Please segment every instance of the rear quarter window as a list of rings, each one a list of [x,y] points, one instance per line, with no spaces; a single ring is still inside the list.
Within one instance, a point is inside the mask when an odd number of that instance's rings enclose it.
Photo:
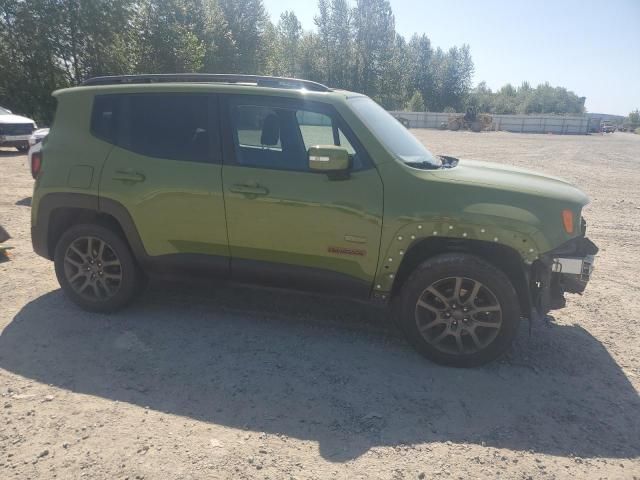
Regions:
[[[114,94],[95,96],[91,124],[91,131],[94,136],[128,150],[144,156],[165,159],[196,162],[211,162],[212,147],[219,144],[215,115],[210,116],[212,96],[206,94],[172,93]]]
[[[116,107],[120,96],[114,95],[98,95],[94,99],[91,122],[91,133],[95,136],[110,143],[116,143],[115,138],[116,114]]]

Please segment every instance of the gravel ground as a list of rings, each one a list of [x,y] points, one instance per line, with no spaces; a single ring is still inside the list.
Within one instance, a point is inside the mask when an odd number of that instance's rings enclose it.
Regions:
[[[494,161],[533,168],[572,180],[588,192],[593,201],[586,211],[589,235],[601,248],[595,275],[584,296],[570,296],[567,308],[555,312],[553,321],[535,325],[530,337],[525,323],[512,351],[503,359],[481,369],[459,370],[436,366],[417,356],[385,319],[385,312],[360,303],[273,291],[158,284],[149,289],[142,300],[121,314],[106,316],[81,312],[62,295],[54,278],[52,264],[32,253],[29,235],[31,180],[22,156],[5,149],[0,151],[0,222],[12,233],[13,257],[0,268],[0,478],[180,479],[203,478],[367,478],[395,479],[470,478],[640,478],[640,324],[638,320],[640,255],[640,136],[620,133],[604,136],[557,136],[412,130],[436,153]]]

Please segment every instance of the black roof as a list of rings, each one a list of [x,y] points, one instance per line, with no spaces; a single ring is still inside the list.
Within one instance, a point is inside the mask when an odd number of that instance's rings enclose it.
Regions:
[[[126,84],[157,83],[175,82],[180,83],[238,83],[255,84],[256,86],[278,88],[303,89],[324,92],[331,91],[328,87],[322,84],[308,80],[280,77],[249,75],[223,74],[144,74],[138,75],[104,76],[89,78],[82,83],[83,86]]]

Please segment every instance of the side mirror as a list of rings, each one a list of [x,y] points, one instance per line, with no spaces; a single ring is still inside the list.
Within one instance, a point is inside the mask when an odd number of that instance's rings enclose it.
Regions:
[[[329,145],[318,145],[308,148],[309,169],[313,171],[326,173],[333,177],[340,177],[344,178],[348,177],[348,171],[350,167],[349,153],[344,147]]]

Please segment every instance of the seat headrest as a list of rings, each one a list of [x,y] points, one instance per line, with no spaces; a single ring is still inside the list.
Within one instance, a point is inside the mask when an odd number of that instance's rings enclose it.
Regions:
[[[280,137],[280,121],[278,117],[274,112],[264,118],[263,125],[261,135],[261,144],[268,146],[273,146],[278,144]]]

